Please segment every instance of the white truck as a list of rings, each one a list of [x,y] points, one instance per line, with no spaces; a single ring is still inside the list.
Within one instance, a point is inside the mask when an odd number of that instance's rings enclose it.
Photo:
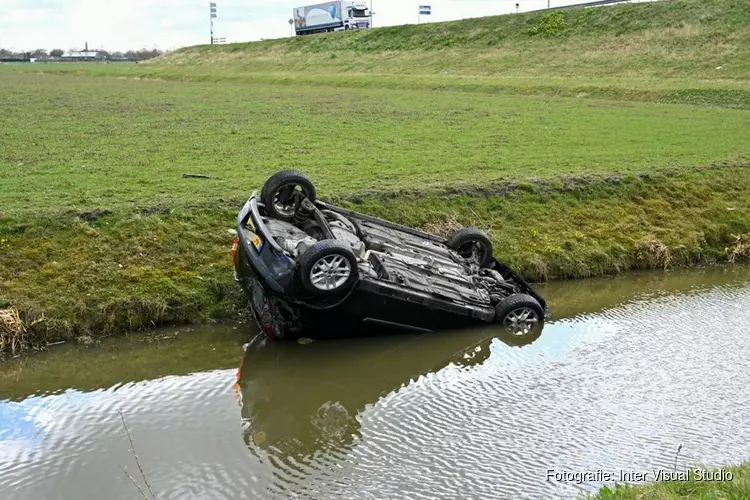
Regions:
[[[366,29],[371,27],[371,15],[367,4],[361,1],[334,0],[329,2],[300,7],[293,9],[293,18],[295,30],[297,36],[316,33],[348,30],[355,29]]]

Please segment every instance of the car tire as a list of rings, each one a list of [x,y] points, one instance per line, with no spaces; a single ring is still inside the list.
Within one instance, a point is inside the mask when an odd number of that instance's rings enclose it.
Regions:
[[[449,248],[457,252],[462,258],[466,259],[482,268],[489,267],[493,260],[493,249],[491,241],[485,233],[473,227],[459,229],[448,237],[446,244]],[[474,244],[474,248],[470,247]],[[471,255],[468,255],[470,251]]]
[[[264,203],[267,214],[272,217],[287,221],[293,220],[297,204],[289,205],[289,196],[293,196],[293,191],[297,191],[314,203],[316,200],[316,191],[314,185],[306,175],[301,172],[294,170],[284,170],[278,172],[273,175],[266,181],[261,190],[261,201]]]
[[[349,244],[343,241],[327,239],[317,242],[302,254],[300,258],[300,278],[303,285],[310,292],[317,295],[332,295],[347,291],[356,283],[359,277],[356,257],[351,249]]]
[[[526,294],[513,294],[500,301],[495,307],[495,323],[501,324],[507,332],[517,339],[521,340],[540,333],[544,320],[544,310],[538,300],[531,296]]]

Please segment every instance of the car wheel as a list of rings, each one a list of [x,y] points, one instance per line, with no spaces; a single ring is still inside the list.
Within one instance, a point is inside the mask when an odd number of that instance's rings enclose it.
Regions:
[[[542,325],[544,318],[544,310],[538,301],[532,296],[525,294],[515,294],[507,297],[499,302],[495,307],[495,322],[500,324],[512,335],[518,338],[533,336]]]
[[[358,270],[356,258],[348,243],[338,240],[320,240],[301,255],[300,260],[300,274],[302,283],[306,289],[315,294],[321,295],[334,294],[347,290],[358,280]]]
[[[297,206],[303,196],[307,198],[314,203],[316,199],[316,190],[309,178],[301,172],[294,170],[284,170],[276,173],[267,180],[261,191],[261,200],[264,204],[268,215],[282,220],[289,221],[293,220]]]
[[[463,228],[450,235],[446,243],[449,248],[455,251],[464,259],[471,263],[483,268],[489,266],[493,260],[493,250],[491,241],[485,233],[475,228]]]

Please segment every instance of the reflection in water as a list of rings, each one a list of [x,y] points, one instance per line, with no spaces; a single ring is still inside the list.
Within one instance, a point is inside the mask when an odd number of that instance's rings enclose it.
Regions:
[[[500,340],[511,346],[524,346],[532,343],[541,336],[543,325],[526,336],[515,336],[496,326],[467,331],[401,335],[395,338],[389,337],[319,342],[308,345],[269,342],[261,334],[249,343],[238,374],[238,384],[242,398],[242,415],[245,426],[245,438],[248,445],[270,450],[279,457],[306,457],[321,452],[341,451],[351,446],[360,436],[357,415],[381,397],[404,386],[421,375],[442,370],[446,365],[467,366],[482,364],[489,355],[491,341]]]
[[[624,275],[567,281],[555,281],[537,285],[539,290],[548,300],[553,319],[573,318],[599,312],[614,307],[621,307],[634,299],[640,302],[676,295],[694,294],[708,291],[716,287],[729,288],[743,288],[750,279],[750,267],[709,267],[690,269],[678,269],[664,272],[644,271],[634,271]]]

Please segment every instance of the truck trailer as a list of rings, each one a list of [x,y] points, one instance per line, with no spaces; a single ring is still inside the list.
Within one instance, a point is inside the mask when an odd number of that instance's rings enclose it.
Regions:
[[[297,36],[317,33],[371,28],[371,20],[369,8],[364,2],[356,1],[335,0],[328,2],[300,7],[293,9],[293,19]]]

